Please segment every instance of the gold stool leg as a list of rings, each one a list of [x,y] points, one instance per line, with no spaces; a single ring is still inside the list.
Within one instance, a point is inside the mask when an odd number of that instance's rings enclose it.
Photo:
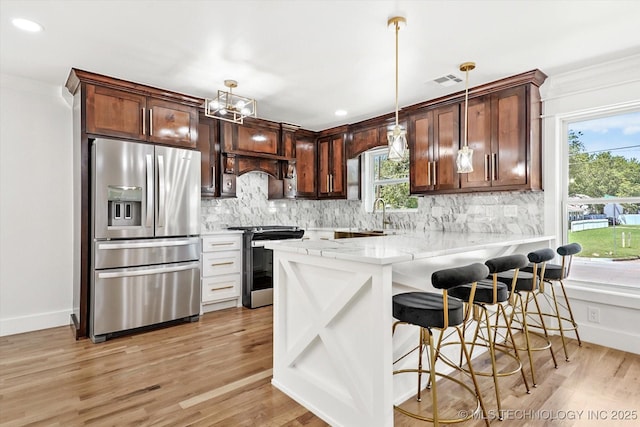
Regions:
[[[423,364],[422,365],[423,357],[423,353],[425,342],[425,329],[420,326],[419,335],[419,346],[418,369],[418,380],[417,401],[420,402],[421,400],[421,393],[422,389],[421,384],[421,380]],[[431,341],[431,338],[428,339]]]
[[[529,336],[528,324],[527,319],[527,312],[526,307],[523,301],[521,293],[517,293],[517,298],[520,304],[522,316],[522,321],[526,348],[528,355],[531,373],[532,377],[533,387],[537,387],[535,375],[535,371]],[[512,315],[512,319],[515,312],[515,309]]]
[[[566,343],[564,329],[562,323],[562,318],[553,283],[550,284],[552,293],[553,303],[554,301],[555,312],[556,318],[558,322],[558,327],[561,337],[563,349],[565,355],[565,359],[568,363],[569,359]]]
[[[439,421],[437,401],[437,387],[435,370],[436,358],[436,353],[433,342],[433,338],[431,330],[427,330],[428,334],[428,338],[430,358],[429,382],[431,387],[432,398],[433,412],[433,418],[434,426],[437,427],[439,426]]]
[[[496,331],[495,329],[492,337],[490,318],[486,307],[482,306],[481,307],[484,314],[487,330],[487,337],[489,344],[489,350],[491,361],[493,378],[496,397],[497,407],[498,408],[499,420],[503,420],[501,403],[498,380],[498,373],[496,365],[495,350],[495,341]],[[478,330],[480,326],[478,323]]]
[[[549,345],[549,348],[554,365],[557,370],[558,366],[553,350],[549,336],[548,331],[544,322],[544,317],[537,299],[536,292],[531,292],[540,320],[542,328],[544,332],[544,335]]]
[[[574,318],[569,300],[567,296],[565,288],[563,282],[563,280],[559,280],[560,286],[563,293],[563,294],[568,312],[570,317],[570,320],[575,329],[574,328],[577,340],[580,347],[582,345],[580,337],[578,331],[578,326]]]
[[[477,397],[482,411],[483,417],[485,421],[486,426],[489,427],[489,420],[488,415],[476,378],[471,362],[471,360],[465,344],[464,337],[461,330],[457,326],[455,328],[458,334],[460,340],[460,344],[465,357],[474,386]]]
[[[519,352],[513,335],[510,323],[503,306],[499,303],[498,309],[501,313],[506,325],[508,336],[513,346],[513,349],[516,355],[516,357],[520,363],[520,370],[521,374],[526,390],[527,394],[531,393],[526,377]],[[497,320],[496,322],[496,329],[497,327]]]

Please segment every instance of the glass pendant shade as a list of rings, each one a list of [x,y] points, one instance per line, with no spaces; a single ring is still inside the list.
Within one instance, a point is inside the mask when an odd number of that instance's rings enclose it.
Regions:
[[[473,172],[473,150],[469,148],[467,144],[468,132],[468,98],[469,88],[468,73],[475,68],[475,62],[466,62],[460,65],[460,71],[464,71],[466,75],[465,102],[464,107],[464,130],[463,137],[464,141],[463,146],[457,153],[456,161],[457,173],[468,173]]]
[[[387,133],[388,142],[389,148],[388,159],[394,161],[401,161],[406,159],[408,151],[407,146],[406,131],[396,124],[393,129]]]
[[[473,150],[469,148],[466,144],[463,148],[458,151],[456,160],[457,172],[460,173],[468,173],[473,172],[473,165],[472,160]]]

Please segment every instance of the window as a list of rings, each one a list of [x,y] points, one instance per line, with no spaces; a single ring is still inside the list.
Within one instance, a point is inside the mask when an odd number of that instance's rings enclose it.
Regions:
[[[363,199],[365,206],[365,210],[371,212],[373,209],[373,203],[376,198],[382,198],[385,202],[388,210],[408,210],[417,209],[417,197],[409,195],[409,159],[399,162],[387,160],[388,148],[386,147],[374,149],[364,153],[363,188]]]
[[[610,116],[585,119],[568,123],[567,135],[568,153],[568,175],[565,202],[566,221],[564,227],[565,241],[581,243],[583,250],[574,260],[570,279],[637,287],[640,273],[640,112],[626,112]]]

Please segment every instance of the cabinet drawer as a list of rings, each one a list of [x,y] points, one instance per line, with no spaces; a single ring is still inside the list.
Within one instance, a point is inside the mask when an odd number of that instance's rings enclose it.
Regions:
[[[203,264],[202,273],[203,277],[207,277],[216,275],[220,275],[234,273],[239,273],[241,270],[241,251],[231,251],[229,252],[219,252],[203,253],[203,258],[202,262]]]
[[[203,303],[239,297],[241,274],[229,274],[231,275],[226,275],[210,277],[206,277],[202,279],[202,301]]]
[[[242,247],[242,240],[241,235],[216,235],[212,236],[202,236],[202,251],[205,252],[219,251],[240,250]]]

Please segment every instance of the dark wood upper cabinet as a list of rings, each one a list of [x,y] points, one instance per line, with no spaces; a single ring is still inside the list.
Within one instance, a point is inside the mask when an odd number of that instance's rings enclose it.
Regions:
[[[456,171],[455,161],[459,145],[459,103],[436,108],[432,108],[420,113],[415,114],[409,117],[409,132],[408,139],[410,158],[410,193],[417,194],[435,191],[448,191],[458,189],[460,185],[459,177]]]
[[[318,198],[336,198],[334,199],[346,198],[345,173],[346,175],[345,150],[345,134],[339,134],[318,139]]]
[[[146,117],[146,96],[111,88],[92,85],[86,85],[86,133],[142,140],[146,139],[145,121]]]
[[[189,148],[195,148],[197,144],[198,112],[197,108],[163,100],[148,98],[147,102],[148,116],[148,141],[151,142]]]
[[[218,132],[217,120],[206,117],[200,117],[199,121],[197,149],[201,152],[201,196],[207,198],[220,196],[220,167],[219,163],[220,159],[219,153]]]
[[[221,130],[221,135],[222,151],[248,157],[277,159],[293,158],[293,153],[289,153],[288,157],[284,155],[285,148],[285,144],[281,144],[281,124],[257,119],[253,120],[245,119],[245,123],[241,125],[223,121],[220,122]]]
[[[347,153],[348,158],[354,158],[366,151],[377,147],[387,145],[387,137],[388,125],[381,125],[374,128],[355,130],[353,131],[351,143],[348,148]]]
[[[474,172],[462,175],[461,187],[465,189],[518,190],[524,189],[537,190],[541,189],[540,136],[539,129],[540,102],[537,87],[522,85],[477,98],[469,101],[469,129],[468,144],[474,151],[473,158]]]
[[[304,135],[300,133],[296,135],[296,169],[295,174],[297,187],[296,198],[302,198],[315,199],[317,196],[317,181],[318,177],[317,170],[317,146],[314,135]]]
[[[76,93],[79,87],[84,100],[83,113],[85,121],[85,133],[95,136],[108,136],[162,144],[187,148],[196,148],[198,140],[198,108],[204,101],[200,98],[196,98],[76,69],[72,69],[66,85],[71,93]]]

